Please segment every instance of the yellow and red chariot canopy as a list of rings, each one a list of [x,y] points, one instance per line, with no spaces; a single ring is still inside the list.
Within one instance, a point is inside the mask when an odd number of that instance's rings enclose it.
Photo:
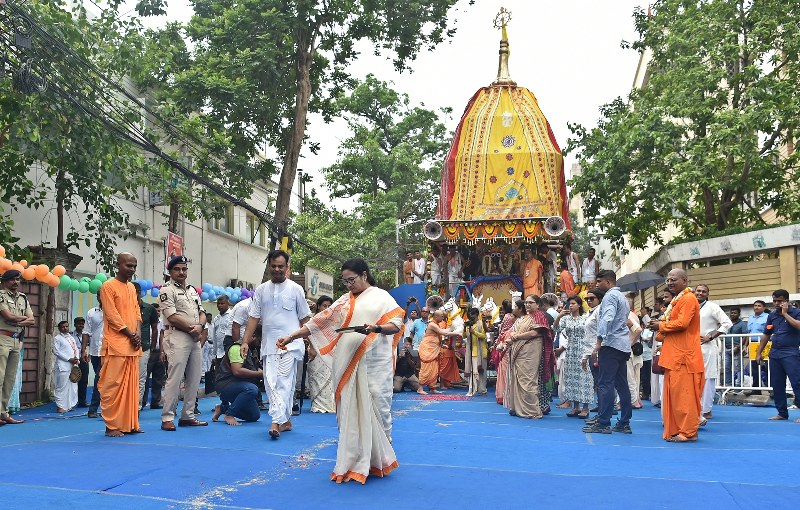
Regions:
[[[443,170],[440,199],[436,219],[441,222],[446,238],[486,239],[522,237],[531,239],[541,235],[542,220],[552,216],[561,216],[569,227],[567,197],[562,153],[547,120],[539,107],[537,99],[528,89],[512,85],[495,85],[481,89],[472,97],[459,124]]]

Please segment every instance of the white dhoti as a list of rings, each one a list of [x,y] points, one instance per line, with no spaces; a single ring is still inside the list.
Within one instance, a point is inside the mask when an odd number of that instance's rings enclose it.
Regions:
[[[631,404],[638,404],[640,397],[640,376],[643,360],[641,355],[635,356],[631,355],[627,362],[627,380],[631,397]]]
[[[650,400],[653,405],[660,404],[662,400],[663,378],[663,374],[656,374],[652,373],[650,381]]]
[[[71,383],[69,379],[70,371],[65,371],[57,370],[54,372],[55,386],[55,392],[54,399],[57,407],[64,410],[70,410],[76,406],[78,398],[77,389],[77,383]]]
[[[269,414],[273,423],[284,424],[290,420],[296,379],[296,357],[289,353],[273,355],[267,355],[262,358],[264,369],[264,383],[269,402]]]
[[[705,382],[703,389],[701,402],[703,414],[711,412],[716,388],[716,379],[719,372],[720,342],[717,338],[701,345],[704,362]]]
[[[702,411],[703,414],[711,412],[713,404],[716,388],[716,378],[706,378],[705,383],[703,389],[701,401]]]

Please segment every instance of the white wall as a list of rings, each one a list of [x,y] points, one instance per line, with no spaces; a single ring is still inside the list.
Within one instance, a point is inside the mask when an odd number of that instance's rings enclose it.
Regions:
[[[246,210],[234,208],[233,235],[213,230],[211,223],[201,220],[194,222],[179,221],[178,233],[184,237],[185,255],[191,259],[190,272],[190,282],[198,286],[205,282],[215,285],[227,286],[232,278],[257,284],[261,282],[268,250],[264,247],[251,245],[246,235]],[[145,234],[138,232],[124,240],[109,235],[109,241],[116,240],[115,252],[128,251],[136,256],[139,262],[136,278],[161,282],[164,262],[164,240],[168,234],[165,225],[169,208],[162,206],[152,208],[147,205],[148,196],[143,188],[136,201],[121,199],[117,203],[129,216],[129,222],[134,225],[140,223],[149,227]],[[47,187],[53,199],[47,202],[46,207],[37,210],[24,208],[12,212],[15,235],[20,237],[20,246],[37,245],[55,246],[57,230],[53,181],[46,174],[40,165],[34,165],[27,176],[40,187]],[[74,272],[80,276],[87,275],[92,276],[103,269],[90,257],[95,250],[82,244],[70,250],[84,258]],[[65,213],[65,228],[79,228],[86,223],[81,206]],[[259,184],[248,203],[263,210],[269,198],[268,185]],[[293,195],[293,206],[297,202]]]

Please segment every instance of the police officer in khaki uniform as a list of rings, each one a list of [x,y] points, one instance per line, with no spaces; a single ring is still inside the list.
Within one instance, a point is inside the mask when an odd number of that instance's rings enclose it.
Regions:
[[[24,420],[16,420],[9,415],[8,405],[16,379],[23,338],[23,327],[35,325],[31,307],[25,294],[17,292],[20,282],[20,272],[16,270],[7,270],[0,279],[2,283],[0,290],[0,425],[24,423]]]
[[[162,430],[175,431],[174,417],[179,397],[180,382],[185,379],[184,399],[179,426],[207,426],[207,422],[197,420],[194,415],[195,406],[201,375],[202,352],[201,347],[201,335],[206,318],[201,305],[201,300],[195,288],[186,283],[188,268],[188,259],[182,255],[171,258],[167,266],[171,279],[160,288],[160,311],[164,320],[164,326],[162,352],[166,353],[168,368],[167,382],[163,395]]]

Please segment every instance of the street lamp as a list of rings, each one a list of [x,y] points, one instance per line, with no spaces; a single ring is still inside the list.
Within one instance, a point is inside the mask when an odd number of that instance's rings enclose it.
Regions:
[[[414,224],[421,223],[427,220],[414,220],[407,222],[403,223],[400,219],[396,219],[396,249],[399,249],[400,243],[400,229]],[[402,270],[402,259],[396,269],[395,287],[399,286],[400,273]],[[398,256],[398,260],[403,258]]]

